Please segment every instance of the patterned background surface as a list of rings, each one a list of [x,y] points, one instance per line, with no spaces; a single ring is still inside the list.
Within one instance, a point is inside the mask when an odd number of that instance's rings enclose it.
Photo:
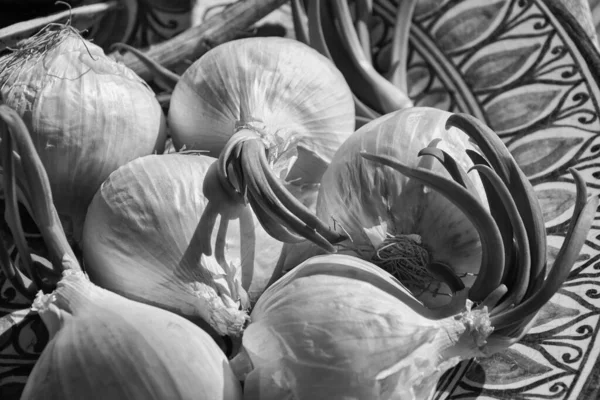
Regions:
[[[600,122],[598,69],[600,56],[591,49],[596,45],[595,33],[600,27],[600,0],[590,0],[589,4],[573,0],[563,0],[582,25],[575,26],[572,19],[554,5],[559,1],[525,0],[421,0],[417,8],[411,35],[409,66],[410,95],[417,105],[435,106],[453,111],[466,111],[484,119],[503,139],[533,184],[543,207],[550,247],[548,257],[552,261],[562,241],[572,211],[575,189],[567,169],[574,166],[585,175],[590,192],[600,193]],[[466,362],[446,374],[435,399],[596,399],[600,384],[599,343],[597,339],[600,328],[600,224],[595,223],[585,247],[564,288],[542,312],[535,327],[519,344],[491,358]],[[38,318],[27,311],[30,300],[16,290],[0,274],[0,399],[17,399],[32,366],[47,340],[47,332]],[[139,0],[127,25],[101,40],[112,41],[116,35],[140,47],[169,37],[188,26],[203,13],[216,10],[196,8],[192,14],[187,1]],[[381,69],[390,45],[390,26],[393,21],[393,1],[375,1],[377,14],[373,27],[375,62]],[[289,11],[283,10],[269,19],[289,29]],[[43,255],[43,246],[32,230],[30,240],[35,253]],[[90,34],[102,37],[91,24]],[[13,261],[18,263],[18,254],[12,250]],[[76,0],[72,4],[85,4],[88,0]],[[595,42],[584,39],[585,31]],[[0,23],[11,17],[4,13]]]

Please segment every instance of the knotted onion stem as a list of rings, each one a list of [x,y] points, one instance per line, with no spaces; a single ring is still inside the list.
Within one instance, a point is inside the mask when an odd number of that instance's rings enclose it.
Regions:
[[[208,175],[205,180],[218,179],[218,183],[226,191],[229,198],[237,198],[239,203],[244,204],[250,203],[261,224],[270,235],[283,242],[293,243],[308,239],[326,250],[331,252],[335,251],[333,244],[340,242],[345,238],[331,229],[285,189],[281,183],[279,178],[275,176],[267,159],[265,145],[257,134],[249,130],[241,129],[228,143],[219,156],[218,167],[215,175]],[[206,232],[212,232],[212,226],[208,217],[200,230]]]
[[[481,265],[476,279],[469,291],[469,299],[490,309],[491,322],[494,329],[491,343],[497,340],[505,346],[507,341],[516,341],[526,333],[538,311],[549,301],[567,278],[585,241],[599,203],[599,196],[588,197],[585,181],[579,172],[573,168],[569,169],[575,181],[577,193],[574,210],[566,236],[553,265],[546,277],[546,239],[541,210],[532,186],[498,136],[481,122],[472,117],[462,114],[455,114],[448,118],[447,126],[456,126],[468,134],[480,148],[485,157],[472,157],[476,165],[471,169],[478,172],[483,180],[490,211],[489,213],[476,196],[466,172],[461,170],[449,154],[431,147],[422,150],[418,155],[430,155],[438,159],[453,179],[446,178],[420,166],[410,167],[391,157],[361,152],[363,157],[394,169],[437,191],[458,207],[469,219],[478,231],[482,245]],[[499,206],[503,209],[498,215],[507,215],[509,229],[499,226],[497,217],[492,216]],[[507,260],[504,254],[512,254]]]

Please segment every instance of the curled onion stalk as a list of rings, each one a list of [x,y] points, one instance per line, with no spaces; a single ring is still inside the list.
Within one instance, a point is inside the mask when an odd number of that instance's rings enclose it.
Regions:
[[[23,400],[38,399],[76,400],[84,398],[103,400],[122,398],[133,399],[179,399],[202,398],[220,400],[237,400],[242,398],[241,387],[229,366],[225,355],[205,331],[187,320],[165,310],[135,302],[98,287],[89,281],[73,254],[53,204],[49,180],[24,123],[15,111],[3,104],[0,107],[0,129],[2,133],[2,144],[9,149],[2,154],[3,167],[10,166],[4,177],[6,187],[14,186],[15,176],[10,169],[17,152],[25,179],[19,182],[26,192],[37,194],[28,198],[32,206],[33,216],[47,245],[57,279],[49,284],[48,294],[39,291],[31,310],[38,313],[50,333],[50,340],[31,372],[22,394]],[[17,273],[12,265],[5,263],[7,256],[4,246],[0,246],[0,259],[9,279]],[[12,234],[16,237],[22,236],[22,229],[12,226]],[[14,202],[8,201],[7,212],[15,212]],[[38,264],[31,273],[40,272]]]
[[[374,5],[372,0],[358,0],[351,2],[344,0],[323,1],[319,0],[308,0],[306,10],[301,1],[292,1],[293,20],[296,32],[300,32],[299,39],[310,45],[332,60],[344,75],[353,92],[357,118],[357,125],[361,126],[370,120],[399,109],[413,106],[408,96],[407,77],[408,34],[416,0],[403,0],[398,8],[392,39],[389,71],[386,77],[382,75],[373,67],[371,51],[370,24]],[[308,20],[308,29],[304,28],[303,20],[305,16]]]
[[[206,150],[210,156],[219,157],[218,167],[207,176],[205,183],[210,202],[201,219],[198,234],[202,236],[202,251],[210,256],[212,250],[206,232],[211,232],[217,217],[237,213],[236,208],[249,204],[267,232],[281,242],[296,243],[308,239],[329,252],[335,251],[333,244],[344,238],[336,232],[331,230],[297,199],[287,187],[302,183],[318,183],[333,154],[354,129],[354,111],[351,92],[343,77],[331,62],[316,51],[297,41],[274,37],[235,40],[213,48],[188,68],[180,78],[133,50],[160,77],[159,81],[171,86],[176,81],[171,100],[168,119],[176,149]]]
[[[452,114],[447,121],[447,127],[457,127],[466,133],[478,146],[482,154],[468,151],[475,164],[472,169],[477,171],[483,179],[490,212],[483,206],[466,173],[453,160],[452,156],[438,149],[426,148],[420,152],[420,156],[429,155],[439,160],[451,175],[452,179],[441,176],[425,168],[411,167],[392,157],[362,152],[362,157],[392,168],[442,194],[463,212],[476,228],[481,242],[482,250],[481,262],[477,277],[469,289],[468,299],[478,303],[484,302],[489,306],[491,319],[495,334],[503,340],[517,340],[527,331],[529,324],[541,307],[553,296],[567,277],[584,243],[598,205],[598,196],[588,198],[585,181],[579,172],[573,168],[569,170],[576,184],[577,192],[573,215],[563,244],[553,265],[548,269],[546,258],[546,238],[542,211],[532,186],[499,137],[481,121],[467,114]]]

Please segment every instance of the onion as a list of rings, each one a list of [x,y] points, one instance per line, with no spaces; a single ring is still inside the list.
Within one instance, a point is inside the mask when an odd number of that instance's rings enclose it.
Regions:
[[[21,43],[15,51],[0,59],[0,93],[5,103],[16,110],[26,123],[40,157],[49,177],[55,204],[67,233],[79,241],[87,208],[95,192],[112,171],[130,160],[162,150],[166,136],[164,116],[152,90],[133,71],[105,56],[101,48],[85,40],[71,27],[53,24]]]
[[[473,156],[477,160],[474,168],[483,176],[491,214],[481,203],[464,173],[448,154],[429,148],[426,153],[442,159],[453,177],[447,178],[428,168],[408,166],[409,160],[364,152],[360,155],[373,164],[380,163],[443,195],[460,209],[476,227],[482,244],[482,264],[477,278],[471,287],[456,287],[451,301],[443,307],[432,309],[422,303],[395,278],[366,260],[339,254],[315,256],[298,266],[267,289],[252,310],[251,321],[242,338],[242,350],[232,359],[231,364],[237,376],[244,380],[244,399],[326,399],[426,399],[431,395],[441,374],[462,360],[488,356],[508,347],[522,338],[531,327],[540,308],[550,300],[568,276],[586,239],[599,203],[598,195],[587,198],[585,179],[575,170],[571,170],[577,189],[574,211],[565,239],[553,265],[546,272],[546,259],[537,258],[546,245],[545,235],[538,233],[543,220],[533,189],[496,134],[469,115],[452,115],[448,120],[449,126],[458,126],[476,141],[487,160]],[[437,229],[446,229],[443,220]]]
[[[442,373],[464,358],[483,355],[482,346],[491,330],[488,311],[484,309],[465,309],[452,316],[440,318],[421,304],[391,276],[368,262],[345,255],[315,256],[280,279],[262,295],[251,314],[252,322],[244,332],[242,349],[231,361],[232,368],[238,377],[244,381],[244,399],[276,400],[284,399],[307,400],[316,398],[338,400],[351,398],[356,400],[391,399],[426,399]]]
[[[466,170],[474,165],[465,150],[474,148],[469,144],[467,134],[456,128],[446,129],[445,124],[451,113],[431,108],[410,108],[385,115],[360,128],[340,147],[323,177],[317,201],[317,216],[349,238],[338,245],[338,251],[354,255],[379,265],[395,276],[429,306],[440,306],[449,301],[453,284],[472,286],[481,262],[481,246],[477,229],[461,210],[442,195],[425,187],[418,181],[406,177],[389,168],[376,164],[361,157],[360,151],[395,157],[412,167],[421,166],[443,176],[451,177],[444,167],[431,156],[418,157],[419,151],[430,144],[436,147],[429,150],[452,155],[458,166]],[[485,200],[486,196],[480,178],[472,176],[473,195]],[[457,281],[446,281],[449,270],[461,279]],[[305,251],[304,259],[319,252],[314,248]]]
[[[39,313],[50,333],[51,338],[34,367],[25,386],[21,399],[58,399],[62,400],[97,399],[217,399],[242,399],[241,387],[228,365],[226,356],[206,332],[187,320],[165,310],[132,301],[93,285],[82,273],[68,270],[55,291],[47,295],[39,295],[31,308]]]
[[[215,250],[214,257],[200,254],[198,243],[200,236],[198,222],[208,203],[203,184],[207,171],[216,167],[216,159],[207,156],[188,154],[166,154],[141,157],[115,170],[102,185],[90,205],[83,230],[82,248],[87,272],[95,284],[132,299],[161,307],[192,319],[203,318],[220,334],[239,335],[247,318],[245,312],[249,305],[246,290],[253,301],[264,290],[279,260],[283,262],[283,244],[272,238],[263,230],[249,207],[241,205],[231,208],[234,212],[217,220],[215,228],[210,234]]]
[[[26,179],[19,182],[28,192],[39,195],[28,199],[33,206],[33,215],[48,246],[55,271],[62,275],[56,289],[50,295],[39,292],[31,310],[38,311],[50,334],[50,341],[33,368],[23,392],[21,399],[51,399],[72,400],[85,398],[96,399],[186,399],[195,398],[232,400],[241,398],[241,388],[228,365],[226,356],[203,330],[185,319],[164,310],[132,301],[97,287],[88,280],[74,257],[53,205],[49,182],[24,123],[14,111],[4,105],[0,105],[0,129],[3,145],[10,148],[2,156],[4,187],[13,187],[15,178],[11,165],[14,161],[13,140]],[[3,262],[2,266],[10,280],[15,275],[14,265]],[[15,202],[7,201],[7,212],[16,213]],[[23,230],[14,229],[12,235],[21,236]],[[5,261],[8,255],[4,246],[0,246]],[[37,265],[37,274],[42,267]]]
[[[294,40],[272,37],[235,40],[215,47],[188,68],[176,85],[172,95],[168,119],[175,145],[179,148],[206,150],[210,156],[219,157],[218,168],[206,178],[213,182],[208,205],[201,221],[205,231],[210,232],[217,215],[228,212],[226,198],[235,198],[237,203],[249,203],[266,231],[275,238],[284,242],[298,242],[308,238],[328,250],[334,250],[331,243],[341,239],[323,224],[286,189],[282,183],[318,183],[335,150],[354,130],[354,111],[351,92],[343,77],[331,62],[309,47]],[[211,254],[210,244],[204,243],[203,252]]]

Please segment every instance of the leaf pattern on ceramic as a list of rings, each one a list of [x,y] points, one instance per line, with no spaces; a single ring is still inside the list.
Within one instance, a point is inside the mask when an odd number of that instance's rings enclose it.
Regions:
[[[421,0],[416,3],[414,11],[414,17],[417,19],[423,18],[435,13],[442,7],[451,0]]]
[[[430,85],[433,78],[431,75],[430,70],[424,66],[409,69],[407,76],[408,88],[408,93],[411,98],[415,98],[423,94]]]
[[[384,38],[387,32],[387,27],[385,22],[382,17],[377,15],[373,15],[369,22],[370,34],[370,38],[372,43],[380,43]],[[378,56],[382,49],[373,49],[376,53],[372,55]],[[389,43],[385,46],[391,47],[391,43]]]
[[[373,61],[374,65],[377,69],[382,75],[389,73],[390,66],[391,52],[391,43],[388,43],[381,48],[373,57]],[[408,80],[408,85],[412,84]],[[409,72],[410,74],[410,69]]]
[[[500,1],[492,2],[482,5],[481,1],[473,0],[463,2],[448,13],[432,28],[432,35],[438,46],[446,54],[473,45],[487,37],[489,33],[500,23],[505,9],[506,1]]]
[[[560,248],[554,246],[549,243],[547,247],[547,262],[548,266],[552,266],[559,252]],[[590,253],[585,251],[585,245],[584,248],[581,252],[576,259],[576,263],[582,262],[588,260],[590,257]]]
[[[11,308],[24,308],[29,307],[31,301],[21,293],[12,285],[8,279],[5,279],[4,275],[0,275],[0,315],[2,315],[2,309],[3,304],[10,304]]]
[[[414,98],[415,104],[429,104],[433,100],[444,102],[445,108],[449,99],[454,110],[480,116],[498,132],[534,184],[541,201],[548,233],[548,263],[553,263],[571,215],[575,190],[565,166],[574,166],[580,170],[594,193],[600,192],[600,92],[598,71],[587,68],[586,59],[600,61],[597,54],[573,45],[584,39],[564,29],[562,14],[549,11],[550,2],[542,0],[504,0],[495,15],[476,16],[478,6],[493,9],[498,0],[453,0],[436,10],[419,15],[412,30],[410,68],[430,68],[432,84]],[[569,277],[569,284],[538,317],[537,324],[522,341],[500,356],[500,368],[496,359],[481,365],[471,360],[450,371],[432,399],[449,400],[484,398],[489,400],[512,399],[529,400],[540,399],[573,400],[580,397],[572,389],[584,386],[589,376],[598,376],[600,363],[596,366],[600,349],[600,339],[590,344],[589,333],[600,328],[600,280],[600,228],[592,230],[588,236],[588,248],[583,250],[572,270],[582,276]],[[432,88],[446,90],[450,97],[428,96]],[[516,360],[517,352],[534,361],[529,369],[526,361]],[[513,374],[510,380],[499,371],[502,366]],[[465,32],[453,21],[465,20]],[[393,26],[395,16],[388,16],[387,23]],[[466,378],[465,371],[475,364]]]
[[[568,210],[574,206],[576,195],[574,190],[570,190],[561,186],[562,187],[550,187],[539,190],[535,188],[538,199],[543,212],[544,219],[547,225],[553,225],[554,220],[564,214]]]
[[[524,136],[509,144],[508,147],[513,156],[525,174],[531,179],[543,174],[559,168],[563,165],[571,160],[584,144],[592,135],[588,133],[566,128],[548,128],[550,129],[541,130],[531,135]]]
[[[526,128],[545,117],[551,114],[558,104],[564,89],[559,88],[555,86],[543,84],[532,84],[515,88],[502,93],[485,106],[485,109],[488,120],[488,125],[499,134],[503,134],[508,132]]]
[[[587,160],[591,162],[595,162],[598,157],[600,157],[600,135],[596,134],[589,143],[583,150],[580,155],[580,160],[582,161]],[[600,122],[597,129],[593,130],[600,133]]]
[[[531,38],[533,39],[520,41],[506,40],[496,42],[491,45],[484,47],[474,54],[470,62],[466,63],[463,69],[463,75],[467,83],[475,92],[487,89],[491,89],[502,85],[506,85],[516,80],[533,65],[539,55],[542,44],[540,38]]]
[[[422,97],[415,102],[415,106],[424,107],[435,107],[439,108],[443,110],[450,110],[451,104],[451,98],[449,93],[444,90],[438,90],[432,89],[427,92],[427,94]]]
[[[538,327],[557,320],[564,318],[571,319],[576,316],[580,314],[579,310],[561,305],[558,302],[550,301],[539,311],[536,319],[534,325]]]
[[[465,377],[473,382],[489,385],[504,385],[521,381],[522,380],[541,375],[553,371],[550,367],[540,363],[513,348],[509,349],[486,358],[479,359],[476,365],[472,366],[467,372]]]

